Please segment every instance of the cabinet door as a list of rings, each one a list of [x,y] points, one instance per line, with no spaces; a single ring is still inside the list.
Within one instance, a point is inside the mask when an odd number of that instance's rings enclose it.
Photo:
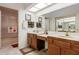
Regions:
[[[31,46],[31,34],[28,33],[27,36],[27,42],[28,46]]]
[[[79,54],[79,42],[75,41],[71,41],[71,49],[75,51]]]
[[[76,55],[77,53],[77,52],[71,49],[63,48],[61,48],[61,55]]]
[[[35,49],[37,49],[37,35],[36,34],[32,34],[32,40],[31,47]]]
[[[60,48],[55,45],[51,45],[49,46],[48,47],[48,54],[51,55],[60,55]]]

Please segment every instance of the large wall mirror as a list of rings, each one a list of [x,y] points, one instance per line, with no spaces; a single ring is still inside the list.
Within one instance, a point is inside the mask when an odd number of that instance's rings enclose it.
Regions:
[[[64,32],[68,31],[71,32],[75,32],[75,16],[71,17],[61,18],[56,18],[56,31],[60,32]]]

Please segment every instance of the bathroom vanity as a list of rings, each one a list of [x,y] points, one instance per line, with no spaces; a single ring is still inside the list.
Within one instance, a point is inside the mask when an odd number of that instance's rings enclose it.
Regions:
[[[31,48],[36,49],[40,50],[39,49],[40,46],[40,49],[44,49],[45,47],[44,48],[45,44],[43,41],[46,41],[47,41],[48,45],[48,50],[47,51],[48,55],[79,55],[79,38],[74,36],[66,36],[62,35],[50,34],[52,35],[48,34],[42,34],[32,33],[28,33],[28,37],[29,35],[28,39],[29,43],[27,44],[30,44]],[[43,40],[41,41],[39,40]]]
[[[75,40],[76,38],[74,39],[75,38],[55,37],[55,36],[53,36],[51,37],[51,36],[49,36],[47,38],[48,39],[48,53],[49,55],[79,55],[79,41],[77,41]],[[74,40],[73,40],[74,39]]]

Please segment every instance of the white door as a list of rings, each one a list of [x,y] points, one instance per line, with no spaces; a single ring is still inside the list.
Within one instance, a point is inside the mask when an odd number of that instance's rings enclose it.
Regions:
[[[0,49],[1,47],[1,10],[0,12]]]

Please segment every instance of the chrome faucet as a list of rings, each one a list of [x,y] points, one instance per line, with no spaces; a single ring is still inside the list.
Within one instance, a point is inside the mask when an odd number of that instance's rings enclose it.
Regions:
[[[65,35],[68,36],[69,36],[69,34],[67,30]]]
[[[46,31],[45,29],[44,34],[48,34],[47,29]]]
[[[69,27],[68,25],[68,32],[67,30],[65,35],[68,36],[69,36],[69,30],[70,32]]]

